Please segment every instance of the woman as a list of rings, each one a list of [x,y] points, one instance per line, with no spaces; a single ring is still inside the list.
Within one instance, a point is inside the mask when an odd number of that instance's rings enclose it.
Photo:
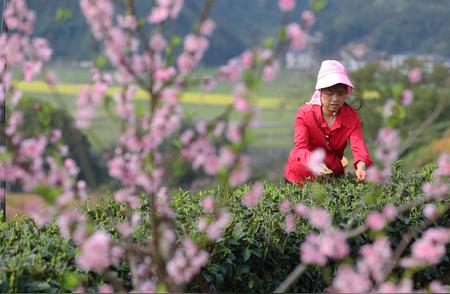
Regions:
[[[356,111],[344,102],[354,87],[347,75],[347,70],[342,64],[335,60],[324,60],[317,76],[316,90],[310,102],[300,107],[297,112],[294,139],[294,145],[291,151],[285,167],[285,181],[298,184],[307,178],[313,179],[317,176],[325,176],[330,175],[337,176],[344,175],[345,171],[341,160],[345,161],[344,151],[349,140],[354,159],[355,174],[358,182],[364,181],[366,177],[366,170],[372,163],[363,138],[361,121]],[[318,149],[323,149],[325,153],[324,163],[313,173],[308,166],[311,154]]]

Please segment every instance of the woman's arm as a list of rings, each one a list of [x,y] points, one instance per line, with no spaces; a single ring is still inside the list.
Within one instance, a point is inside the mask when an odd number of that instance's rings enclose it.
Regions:
[[[363,135],[361,122],[358,117],[358,123],[356,127],[352,131],[349,138],[350,144],[354,159],[354,167],[356,171],[355,173],[358,181],[364,181],[366,176],[366,168],[373,164],[366,146]]]
[[[309,133],[308,128],[301,115],[297,114],[294,135],[294,142],[293,153],[295,157],[296,162],[298,162],[306,166],[308,160],[311,153],[309,141]]]

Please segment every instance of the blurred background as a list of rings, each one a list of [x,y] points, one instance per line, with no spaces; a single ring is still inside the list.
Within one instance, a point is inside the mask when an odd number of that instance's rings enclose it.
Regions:
[[[248,148],[255,171],[254,177],[279,182],[283,177],[284,164],[293,142],[295,115],[297,108],[310,99],[314,91],[315,79],[321,61],[325,59],[338,59],[349,69],[356,88],[348,102],[358,110],[363,122],[365,136],[372,154],[378,129],[383,125],[384,106],[388,99],[400,100],[402,91],[407,87],[414,90],[414,101],[409,107],[400,109],[405,117],[399,124],[403,137],[409,139],[410,146],[402,153],[402,168],[408,169],[420,166],[435,159],[441,151],[450,151],[450,102],[444,92],[449,75],[450,63],[450,0],[377,0],[369,1],[351,0],[323,1],[314,2],[324,7],[316,16],[316,22],[308,31],[305,49],[300,51],[287,51],[280,58],[280,70],[276,79],[260,86],[255,103],[260,106],[259,123],[251,129],[251,143]],[[36,82],[20,85],[26,96],[28,116],[28,133],[33,134],[42,123],[61,128],[74,158],[80,161],[84,152],[89,161],[79,164],[82,168],[82,177],[92,178],[87,183],[95,187],[106,185],[107,171],[104,162],[117,143],[120,128],[108,117],[107,109],[99,109],[91,127],[81,134],[83,151],[75,147],[74,133],[79,132],[70,126],[70,119],[58,109],[66,108],[71,113],[75,108],[75,98],[81,85],[90,81],[89,67],[108,63],[100,47],[91,34],[76,0],[31,0],[28,5],[38,14],[34,34],[49,39],[54,51],[48,69],[54,71],[60,84],[58,96],[43,84]],[[218,0],[211,14],[217,25],[201,67],[195,73],[200,76],[214,75],[223,64],[252,46],[271,41],[267,36],[275,36],[280,25],[299,20],[301,12],[309,7],[309,1],[298,1],[295,11],[284,16],[278,12],[277,0]],[[231,100],[232,85],[219,82],[213,92],[205,93],[199,88],[190,89],[184,102],[186,120],[209,119],[220,113]],[[170,30],[182,35],[191,32],[203,1],[187,0],[180,17]],[[408,86],[407,71],[413,68],[420,68],[423,74],[421,83]],[[146,18],[152,1],[136,1],[139,16]],[[144,101],[136,97],[136,108],[144,107]],[[431,123],[423,125],[429,115],[434,115]],[[347,157],[351,160],[352,156],[348,147]],[[414,131],[421,128],[421,134],[415,135]],[[442,109],[435,111],[437,104]]]

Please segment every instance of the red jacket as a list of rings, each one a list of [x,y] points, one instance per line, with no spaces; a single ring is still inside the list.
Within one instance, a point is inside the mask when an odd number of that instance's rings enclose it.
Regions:
[[[334,123],[330,128],[323,117],[320,105],[306,104],[299,108],[296,115],[296,119],[294,139],[294,145],[289,155],[285,169],[285,178],[289,181],[297,184],[308,177],[314,178],[312,172],[308,169],[306,165],[311,152],[318,148],[322,148],[326,151],[325,163],[333,172],[334,176],[343,175],[345,172],[341,162],[347,144],[347,140],[349,140],[354,159],[354,165],[355,169],[358,162],[363,161],[368,168],[372,163],[371,159],[364,141],[361,121],[356,111],[345,103],[339,110]]]

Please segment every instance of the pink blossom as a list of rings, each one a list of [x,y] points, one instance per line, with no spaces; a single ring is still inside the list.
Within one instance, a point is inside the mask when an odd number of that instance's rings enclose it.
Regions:
[[[65,169],[68,171],[69,175],[73,177],[77,175],[79,172],[79,168],[77,166],[75,161],[69,158],[67,158],[66,160],[65,158],[64,165]]]
[[[135,17],[131,15],[127,15],[125,16],[119,15],[117,18],[117,19],[119,26],[126,29],[135,30],[137,26],[137,21]]]
[[[290,48],[296,50],[301,50],[304,48],[305,44],[305,36],[304,32],[300,26],[296,23],[291,23],[287,28],[287,34],[289,38],[291,41]]]
[[[239,167],[239,168],[232,171],[229,178],[229,182],[232,187],[235,187],[245,182],[248,178],[250,174],[250,171],[248,167]]]
[[[308,217],[311,223],[314,227],[322,229],[326,229],[330,227],[331,225],[331,218],[329,214],[325,209],[321,208],[311,208],[308,214]]]
[[[227,134],[226,135],[228,140],[232,142],[233,143],[240,143],[242,138],[240,127],[235,123],[229,123],[227,130]]]
[[[107,284],[103,284],[99,289],[99,293],[115,293],[113,287],[111,285]]]
[[[206,219],[202,217],[201,219],[200,217],[197,223],[197,228],[200,232],[204,232],[208,226],[208,223]]]
[[[23,73],[23,77],[26,82],[31,82],[37,74],[41,71],[42,67],[42,63],[40,62],[36,62],[28,61],[23,64],[23,69],[22,67]]]
[[[123,257],[125,251],[124,250],[122,247],[116,245],[111,248],[111,261],[112,263],[117,265]]]
[[[383,128],[379,130],[377,137],[378,142],[379,142],[384,146],[390,148],[394,148],[399,146],[400,144],[400,139],[398,133],[398,131],[392,128]]]
[[[203,79],[202,87],[204,91],[209,92],[213,91],[214,90],[216,86],[216,82],[214,78],[210,77],[205,77],[204,81]]]
[[[163,82],[168,80],[175,76],[176,72],[174,68],[172,67],[168,67],[170,68],[160,69],[156,71],[154,76],[156,81],[163,81]]]
[[[223,66],[220,67],[219,71],[219,75],[221,79],[226,81],[229,82],[234,82],[238,80],[241,75],[242,71],[242,68],[241,63],[238,59],[234,58],[234,59],[229,60],[227,64]]]
[[[186,53],[183,53],[179,55],[177,59],[177,64],[179,69],[181,73],[188,73],[193,70],[196,65],[196,63],[190,55]]]
[[[172,19],[176,19],[178,16],[184,4],[184,0],[173,0],[173,3],[172,8],[170,14],[170,16]]]
[[[184,131],[180,138],[180,140],[183,145],[187,145],[192,139],[194,135],[194,133],[191,129],[187,129],[189,130]]]
[[[152,281],[144,281],[139,287],[139,292],[144,293],[155,293],[156,287],[156,283]]]
[[[77,258],[77,262],[79,266],[83,269],[87,270],[91,270],[101,272],[109,266],[110,262],[109,250],[110,236],[105,232],[101,231],[97,231],[87,239],[81,246],[81,250],[80,254]]]
[[[437,218],[438,214],[438,211],[435,205],[433,204],[428,204],[424,206],[423,212],[424,216],[429,219],[433,219]]]
[[[397,209],[394,205],[390,204],[387,204],[383,209],[382,213],[383,217],[390,221],[394,220],[397,217],[398,213]]]
[[[164,38],[160,33],[157,33],[153,34],[150,40],[150,47],[157,52],[163,52],[167,45],[167,41]]]
[[[223,231],[228,224],[231,219],[230,214],[227,212],[221,212],[219,215],[218,219],[214,222],[211,223],[206,230],[207,236],[212,240],[216,240],[220,238],[223,232]]]
[[[307,217],[309,213],[309,208],[305,205],[301,203],[298,203],[294,208],[295,213],[299,216],[302,217]]]
[[[23,117],[22,113],[17,111],[15,111],[11,113],[11,114],[8,121],[8,125],[5,131],[6,134],[10,136],[11,136],[15,133],[16,133],[18,126],[22,123]]]
[[[53,129],[51,135],[51,142],[55,143],[55,142],[59,141],[62,137],[62,133],[60,129]]]
[[[288,233],[289,233],[295,230],[296,222],[294,215],[293,215],[290,213],[289,212],[286,216],[284,224],[284,230]]]
[[[301,17],[303,23],[306,28],[310,27],[315,23],[316,19],[314,12],[313,12],[310,10],[306,10],[302,12]]]
[[[390,282],[387,282],[381,285],[380,288],[375,292],[384,293],[413,293],[413,286],[412,281],[408,279],[404,279],[397,285],[394,284]]]
[[[335,277],[332,284],[332,292],[343,293],[367,293],[371,290],[372,286],[371,282],[365,275],[355,272],[350,265],[341,265],[338,269]]]
[[[235,153],[229,148],[227,147],[222,147],[219,152],[219,156],[221,164],[222,165],[228,167],[230,167],[233,163],[236,157]]]
[[[261,182],[256,182],[252,188],[251,189],[251,190],[244,194],[243,198],[242,199],[242,203],[247,207],[252,207],[256,206],[259,201],[260,200],[263,193],[264,187],[263,183]]]
[[[110,0],[97,0],[99,1],[81,0],[80,4],[82,11],[87,20],[90,25],[92,32],[97,39],[103,39],[107,31],[111,28],[112,24],[112,17],[114,13],[114,6]]]
[[[429,289],[431,293],[448,293],[449,291],[449,289],[444,286],[440,281],[435,280],[431,282],[429,286]]]
[[[263,70],[262,75],[262,79],[267,82],[272,81],[275,79],[277,74],[279,70],[279,63],[275,61],[270,64],[266,65]]]
[[[252,51],[248,50],[246,50],[246,51],[242,53],[241,58],[242,63],[244,66],[244,68],[250,68],[253,64],[253,55]]]
[[[166,20],[169,16],[169,11],[168,7],[162,6],[155,6],[157,7],[153,7],[150,14],[147,18],[147,20],[148,22],[153,24],[162,22]]]
[[[219,171],[221,166],[221,163],[220,158],[214,155],[212,156],[208,156],[206,159],[204,166],[204,170],[207,175],[211,175],[212,176],[216,175]]]
[[[208,128],[207,122],[204,120],[200,120],[196,122],[195,127],[197,131],[200,135],[205,136],[207,134]]]
[[[212,196],[209,195],[205,197],[202,202],[202,205],[205,212],[210,213],[214,212],[214,200]]]
[[[24,207],[25,212],[28,216],[32,218],[38,227],[42,227],[50,222],[52,218],[52,214],[50,210],[41,206],[40,206],[35,203],[30,202],[25,204],[25,209]]]
[[[241,113],[249,113],[251,109],[251,106],[248,100],[243,97],[239,96],[235,96],[233,105],[236,110]]]
[[[450,153],[442,153],[439,157],[437,162],[438,166],[437,170],[435,172],[436,177],[450,176]]]
[[[287,12],[292,11],[295,7],[295,0],[280,0],[278,1],[279,9],[283,12]]]
[[[416,68],[411,69],[408,73],[408,77],[410,82],[413,83],[413,84],[418,82],[421,81],[422,77],[422,71],[421,69],[416,67]]]
[[[309,157],[307,161],[307,167],[314,173],[312,174],[318,175],[320,174],[322,170],[322,166],[324,163],[325,156],[325,152],[323,148],[318,148],[312,152]]]
[[[395,105],[395,101],[391,98],[390,98],[388,99],[387,99],[383,108],[383,116],[387,118],[393,115]]]
[[[205,36],[211,36],[213,31],[214,31],[215,27],[215,23],[214,21],[210,19],[207,19],[201,24],[200,29],[200,33]]]
[[[414,97],[414,93],[409,89],[405,89],[402,94],[401,99],[401,104],[406,107],[412,104]]]
[[[282,213],[286,213],[290,211],[292,207],[291,201],[287,199],[285,200],[280,204],[279,209]]]
[[[386,220],[383,215],[382,215],[378,212],[373,211],[369,213],[366,219],[366,224],[371,230],[378,231],[382,230],[386,225]]]
[[[22,141],[18,152],[20,157],[26,158],[30,158],[35,159],[40,157],[44,152],[47,145],[47,141],[45,137],[42,135],[36,138],[29,138],[25,140]]]
[[[377,282],[381,282],[385,279],[384,272],[385,267],[390,263],[393,255],[389,240],[386,238],[381,238],[376,240],[373,244],[367,244],[361,247],[361,250],[360,250],[362,258],[358,261],[357,266],[358,272],[370,277]]]
[[[445,183],[440,183],[442,184],[436,183],[434,184],[430,182],[426,182],[422,187],[422,189],[426,197],[432,198],[439,199],[444,195],[448,193],[450,189],[449,184]]]
[[[300,249],[300,255],[303,263],[308,264],[312,264],[325,265],[327,261],[327,257],[318,249],[320,244],[320,240],[318,235],[314,234],[308,234],[305,241],[301,244]]]
[[[433,265],[437,264],[441,261],[442,257],[446,252],[446,245],[450,240],[450,229],[437,227],[438,228],[430,228],[423,234],[422,238],[414,242],[411,247],[411,257],[407,257],[402,259],[400,263],[402,267],[414,267],[423,264]]]

